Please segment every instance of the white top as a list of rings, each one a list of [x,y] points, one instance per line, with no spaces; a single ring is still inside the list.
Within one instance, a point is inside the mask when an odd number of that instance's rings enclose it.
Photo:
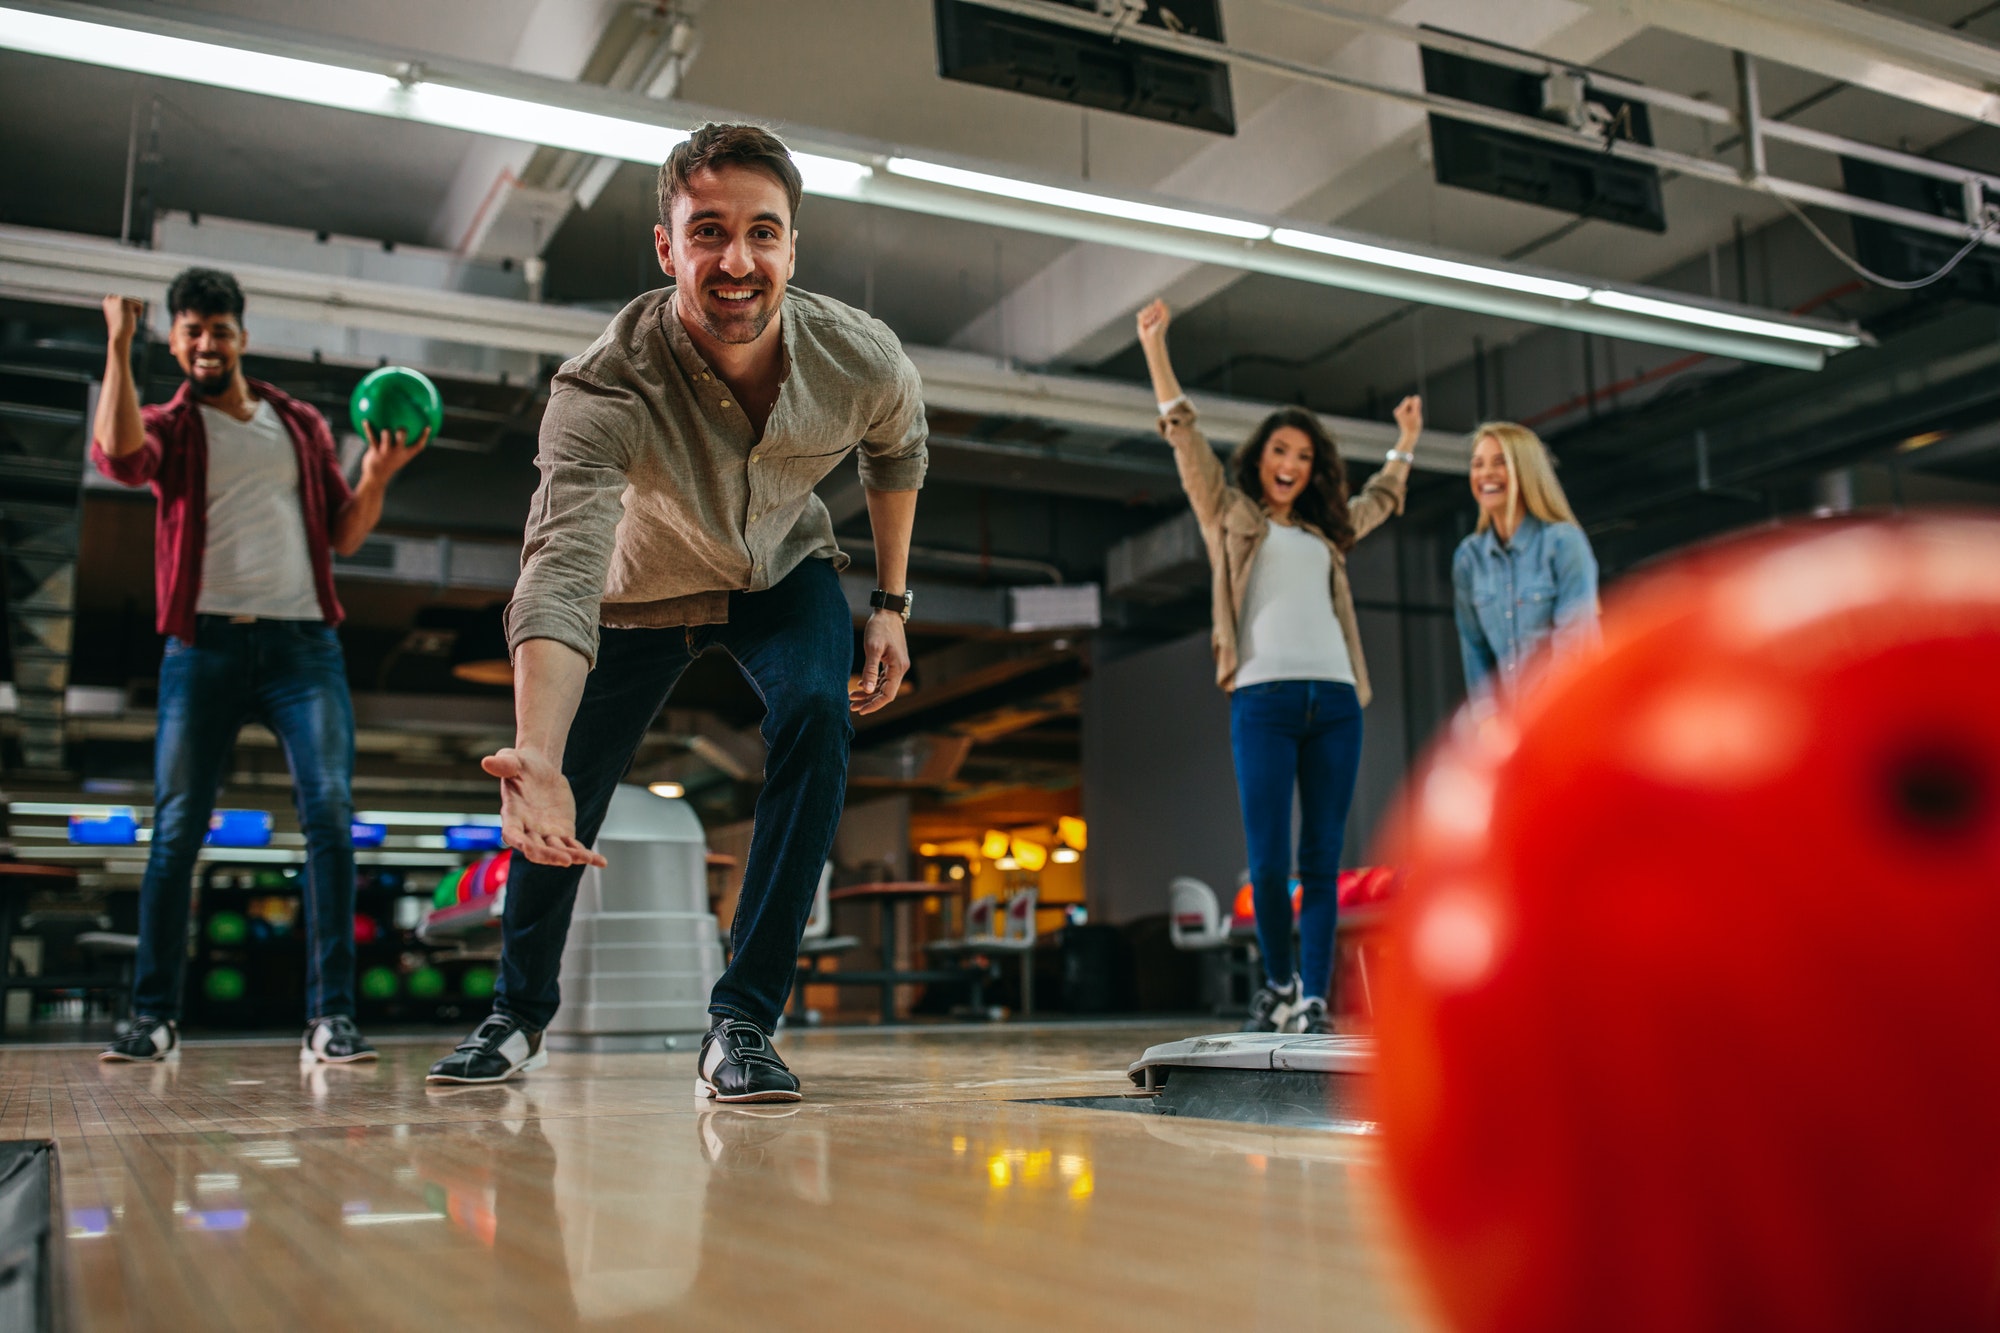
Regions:
[[[200,408],[208,446],[205,549],[197,613],[320,622],[324,617],[315,588],[299,494],[298,460],[294,442],[269,402],[260,400],[248,423],[206,405]]]
[[[1252,567],[1244,596],[1238,633],[1239,661],[1235,687],[1282,680],[1312,680],[1354,683],[1353,666],[1333,608],[1331,586],[1331,553],[1323,540],[1300,528],[1272,522]]]

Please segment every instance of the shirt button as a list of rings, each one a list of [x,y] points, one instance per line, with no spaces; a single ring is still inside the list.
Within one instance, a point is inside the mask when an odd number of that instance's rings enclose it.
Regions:
[[[753,452],[749,458],[749,462],[754,463],[758,462],[760,459],[760,455]]]
[[[727,399],[722,399],[719,404],[720,407],[726,409],[731,407],[732,405],[731,401]]]

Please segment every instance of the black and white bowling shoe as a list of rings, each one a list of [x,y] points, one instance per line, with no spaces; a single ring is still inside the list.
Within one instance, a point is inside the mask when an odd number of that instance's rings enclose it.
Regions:
[[[379,1058],[376,1050],[361,1034],[350,1016],[335,1015],[312,1020],[306,1028],[302,1040],[300,1059],[301,1064],[347,1064]]]
[[[1286,1031],[1311,1035],[1328,1035],[1334,1032],[1326,1001],[1319,997],[1307,997],[1291,1017]]]
[[[1247,1033],[1269,1033],[1285,1031],[1289,1022],[1301,1006],[1301,983],[1296,974],[1285,988],[1277,988],[1267,983],[1258,989],[1250,1002],[1249,1015],[1240,1030]]]
[[[125,1033],[107,1046],[100,1054],[100,1060],[106,1062],[154,1062],[179,1059],[180,1053],[177,1025],[174,1021],[139,1015]]]
[[[723,1103],[770,1102],[794,1102],[802,1099],[797,1079],[776,1052],[768,1035],[754,1024],[744,1020],[718,1017],[703,1039],[698,1056],[697,1093]]]
[[[496,1083],[544,1066],[547,1062],[540,1031],[530,1031],[509,1015],[496,1012],[486,1018],[454,1052],[433,1065],[427,1076],[428,1082],[459,1084]]]

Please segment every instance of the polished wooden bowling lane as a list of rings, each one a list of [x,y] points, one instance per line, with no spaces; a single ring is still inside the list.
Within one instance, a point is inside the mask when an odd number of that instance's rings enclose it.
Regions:
[[[92,1051],[14,1048],[0,1058],[0,1138],[51,1138],[59,1145],[70,1302],[83,1329],[804,1328],[829,1329],[1423,1329],[1381,1212],[1374,1141],[1353,1135],[1038,1104],[1027,1099],[1121,1094],[1126,1064],[1146,1045],[1190,1034],[1184,1027],[1109,1026],[802,1034],[783,1041],[810,1099],[797,1107],[719,1108],[694,1095],[693,1052],[563,1056],[516,1084],[430,1091],[421,1079],[438,1043],[386,1042],[379,1065],[301,1071],[291,1044],[191,1044],[177,1066],[100,1066]]]

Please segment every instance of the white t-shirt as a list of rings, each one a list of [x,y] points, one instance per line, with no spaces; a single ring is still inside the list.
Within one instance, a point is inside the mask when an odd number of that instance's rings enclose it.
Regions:
[[[1351,659],[1333,609],[1331,587],[1331,553],[1323,540],[1300,528],[1273,522],[1253,563],[1244,597],[1238,633],[1239,665],[1234,682],[1237,687],[1280,680],[1312,680],[1354,683],[1355,677]]]
[[[205,549],[197,613],[317,622],[325,618],[316,592],[300,500],[297,452],[290,435],[269,402],[260,400],[248,423],[206,405],[200,408],[208,446]]]

